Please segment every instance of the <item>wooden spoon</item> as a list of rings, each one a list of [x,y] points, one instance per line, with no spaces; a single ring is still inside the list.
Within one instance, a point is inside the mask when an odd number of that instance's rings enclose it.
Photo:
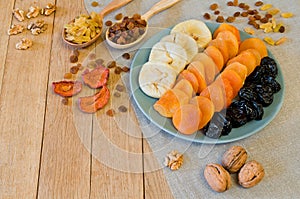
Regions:
[[[118,44],[110,40],[108,34],[109,36],[109,29],[107,29],[106,34],[106,40],[109,45],[114,48],[119,49],[125,49],[133,46],[140,42],[145,36],[147,32],[148,28],[148,20],[154,15],[174,5],[180,1],[182,0],[162,0],[157,3],[147,12],[141,16],[141,19],[144,19],[147,23],[146,27],[145,32],[141,35],[134,41],[132,43],[124,44]]]
[[[127,4],[133,0],[112,0],[107,6],[103,8],[103,9],[99,14],[100,21],[102,21],[105,16],[111,12]],[[65,29],[63,29],[62,33],[63,41],[69,45],[76,48],[83,48],[88,46],[95,42],[100,36],[102,32],[103,26],[102,26],[101,30],[94,38],[87,42],[80,44],[74,43],[66,39]],[[76,19],[73,19],[70,23],[74,21]]]

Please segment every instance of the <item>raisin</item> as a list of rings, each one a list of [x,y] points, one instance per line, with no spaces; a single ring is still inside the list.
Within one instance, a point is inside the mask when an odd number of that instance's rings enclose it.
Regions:
[[[72,66],[70,69],[70,73],[74,74],[78,74],[77,73],[79,70],[80,69],[76,66]]]
[[[260,20],[261,23],[266,23],[270,20],[266,17],[262,18]]]
[[[124,66],[123,68],[122,66],[122,71],[125,72],[129,72],[130,70],[130,68],[126,66]]]
[[[115,17],[116,20],[121,20],[123,18],[123,14],[122,13],[118,13]]]
[[[111,23],[113,22],[109,20],[105,22],[105,25],[108,26],[112,26],[113,23]]]
[[[235,17],[239,17],[240,16],[240,12],[235,12],[233,16]]]
[[[100,4],[98,2],[94,1],[91,3],[92,7],[96,7]]]
[[[284,33],[285,31],[285,27],[284,26],[280,26],[279,31],[280,33]]]
[[[215,4],[211,4],[210,7],[211,10],[216,10],[218,8],[218,4],[214,3]]]
[[[254,5],[257,6],[262,6],[263,4],[263,2],[261,1],[257,1],[257,3],[256,1]]]
[[[64,79],[71,79],[72,77],[72,73],[65,73],[64,75]]]
[[[216,20],[216,22],[221,23],[223,23],[225,19],[224,18],[223,16],[218,16]]]
[[[120,74],[122,71],[121,67],[117,66],[114,71],[116,75],[117,74]]]
[[[74,54],[70,56],[70,62],[72,63],[76,63],[78,60],[78,56],[77,56]]]
[[[110,61],[107,65],[108,68],[112,68],[116,67],[116,61]]]
[[[72,52],[72,54],[73,54],[78,57],[79,55],[79,50],[78,49],[74,49]]]
[[[220,12],[221,11],[217,10],[215,11],[214,12],[215,16],[216,15],[220,14]]]
[[[209,20],[211,17],[209,13],[206,13],[203,15],[204,19]]]
[[[234,3],[232,1],[228,1],[230,2],[227,2],[227,6],[234,6]]]
[[[242,12],[241,15],[243,17],[247,17],[248,16],[248,12]]]
[[[226,21],[229,23],[231,23],[235,21],[235,17],[231,16],[227,17]]]
[[[109,117],[113,117],[115,115],[115,111],[113,109],[109,109],[108,111],[107,109],[106,115],[111,116]]]
[[[130,56],[131,57],[129,53],[124,53],[122,56],[123,58],[128,60],[129,58],[130,60]]]

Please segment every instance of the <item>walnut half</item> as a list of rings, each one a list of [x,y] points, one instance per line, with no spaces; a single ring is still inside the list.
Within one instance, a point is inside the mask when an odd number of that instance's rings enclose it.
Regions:
[[[167,156],[165,158],[165,163],[164,161],[165,166],[169,167],[172,170],[178,170],[181,166],[183,163],[183,154],[182,154],[175,150],[174,150],[167,154]]]
[[[31,19],[29,18],[34,18],[38,16],[40,12],[40,8],[37,6],[30,6],[29,10],[30,11],[26,14],[27,18]]]
[[[25,12],[22,10],[18,8],[17,8],[13,10],[13,14],[16,19],[21,22],[24,21],[25,17]]]
[[[16,25],[14,23],[8,31],[8,35],[15,35],[23,32],[24,28],[24,26],[20,25]]]
[[[23,38],[21,41],[16,44],[16,49],[21,50],[25,50],[32,46],[33,42],[32,44],[32,41],[26,38]]]

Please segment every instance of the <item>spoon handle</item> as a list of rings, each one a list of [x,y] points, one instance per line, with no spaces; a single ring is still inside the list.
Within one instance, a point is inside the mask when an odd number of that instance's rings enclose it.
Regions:
[[[154,15],[172,6],[182,0],[162,0],[160,1],[154,5],[151,9],[142,16],[142,18],[146,20],[147,21]]]
[[[103,10],[98,14],[102,17],[103,17],[109,13],[123,6],[132,1],[133,0],[113,0],[108,4],[107,5],[107,6],[103,8]]]

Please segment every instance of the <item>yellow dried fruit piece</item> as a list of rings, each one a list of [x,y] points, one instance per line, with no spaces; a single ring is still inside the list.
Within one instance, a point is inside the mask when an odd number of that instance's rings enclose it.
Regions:
[[[275,32],[279,32],[280,27],[283,26],[283,23],[278,23],[277,25],[276,23],[276,27],[272,30]]]
[[[255,33],[254,29],[253,29],[249,27],[245,27],[244,30],[245,32],[251,35],[253,35]]]
[[[273,15],[273,16],[279,13],[281,11],[277,8],[275,8],[268,10],[268,12],[266,13]]]
[[[275,42],[275,45],[279,45],[285,42],[286,42],[287,38],[285,37],[283,37],[279,39]]]
[[[267,43],[271,45],[275,45],[275,41],[270,37],[265,37],[263,40]]]
[[[260,26],[260,29],[272,28],[272,23],[270,22],[264,24],[260,24],[259,28]]]
[[[272,4],[265,4],[261,6],[260,9],[260,10],[264,11],[270,9],[272,6]]]
[[[293,16],[293,13],[289,12],[284,12],[286,13],[281,13],[281,16],[284,18],[289,18]]]

